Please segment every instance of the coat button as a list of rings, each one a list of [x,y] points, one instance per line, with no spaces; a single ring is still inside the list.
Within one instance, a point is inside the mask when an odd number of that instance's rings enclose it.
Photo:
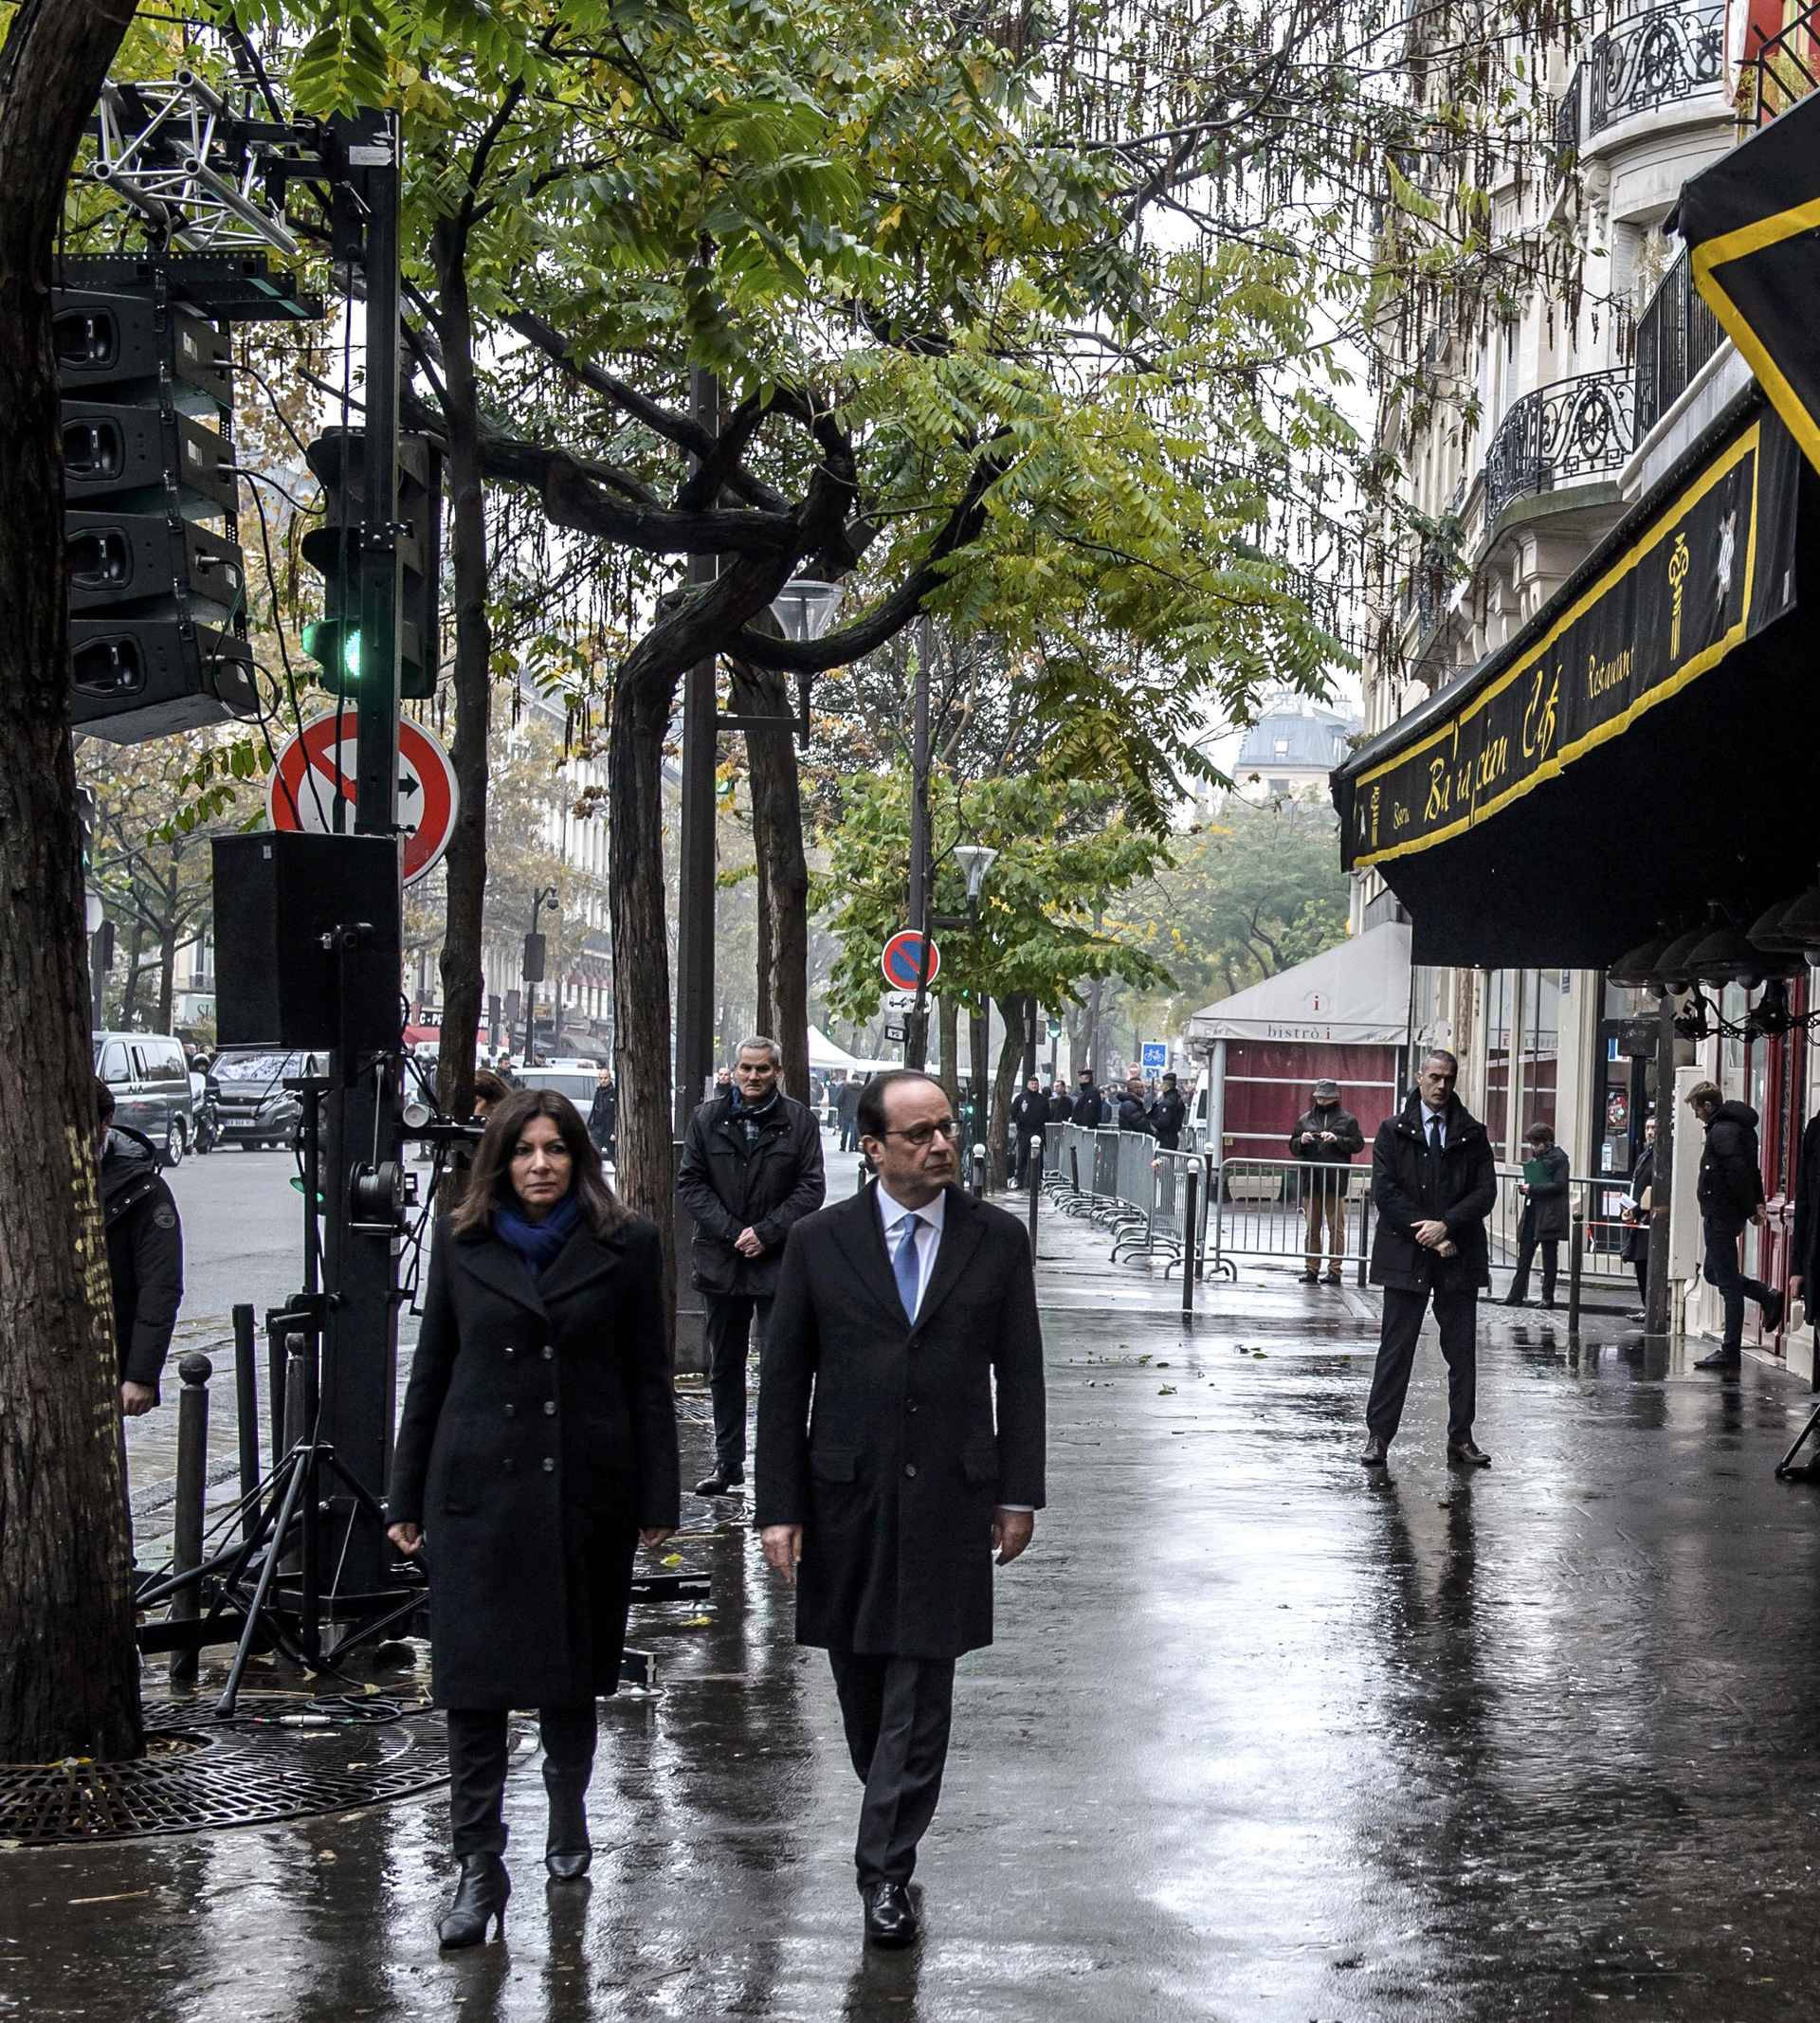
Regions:
[[[542,1358],[547,1361],[553,1360],[555,1353],[553,1346],[546,1344],[541,1351]]]
[[[556,1403],[553,1400],[546,1400],[542,1408],[545,1416],[554,1416],[557,1411]]]
[[[502,1407],[504,1416],[509,1419],[516,1417],[516,1405],[512,1403],[507,1403]]]
[[[917,1400],[913,1398],[906,1399],[906,1411],[912,1413],[916,1412],[919,1409],[919,1405]]]
[[[514,1356],[516,1352],[515,1346],[509,1344],[504,1346],[503,1353],[505,1357],[510,1358]]]
[[[555,1468],[555,1460],[552,1457],[545,1457],[540,1465],[544,1473],[554,1473]]]
[[[513,1458],[507,1457],[501,1461],[501,1472],[509,1475],[515,1472],[516,1464]]]
[[[905,1464],[904,1472],[906,1477],[914,1479],[918,1473],[917,1466],[913,1463]]]

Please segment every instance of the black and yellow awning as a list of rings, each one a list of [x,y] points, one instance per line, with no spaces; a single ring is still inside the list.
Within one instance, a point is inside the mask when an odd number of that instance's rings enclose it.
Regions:
[[[1411,914],[1415,960],[1478,965],[1601,966],[1663,923],[1697,919],[1707,901],[1759,907],[1811,884],[1820,852],[1820,611],[1805,627],[1795,613],[1804,542],[1803,495],[1814,485],[1781,422],[1756,400],[1722,423],[1613,531],[1520,636],[1360,751],[1332,777],[1347,867],[1376,866]]]
[[[1694,282],[1810,461],[1820,470],[1820,96],[1800,100],[1684,186],[1674,222],[1688,246]]]

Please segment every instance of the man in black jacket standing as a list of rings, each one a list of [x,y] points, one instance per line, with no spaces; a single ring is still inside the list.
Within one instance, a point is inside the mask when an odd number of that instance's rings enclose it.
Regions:
[[[1160,1150],[1174,1151],[1179,1150],[1181,1133],[1186,1118],[1186,1103],[1179,1091],[1176,1074],[1167,1071],[1162,1078],[1161,1091],[1150,1107],[1149,1116]]]
[[[760,1351],[786,1238],[792,1225],[821,1207],[826,1192],[820,1130],[813,1113],[780,1091],[781,1049],[774,1039],[755,1035],[738,1047],[731,1089],[698,1107],[691,1121],[678,1174],[677,1194],[694,1220],[693,1279],[706,1298],[705,1334],[715,1429],[716,1466],[696,1486],[700,1495],[720,1496],[745,1481],[746,1369],[749,1339],[755,1324]]]
[[[1739,1241],[1746,1225],[1762,1226],[1766,1221],[1755,1108],[1738,1101],[1726,1101],[1716,1084],[1702,1081],[1690,1090],[1686,1101],[1706,1132],[1697,1181],[1697,1198],[1702,1217],[1705,1277],[1723,1303],[1723,1332],[1720,1348],[1695,1362],[1698,1369],[1724,1372],[1740,1368],[1744,1302],[1747,1298],[1759,1303],[1764,1327],[1772,1333],[1781,1324],[1783,1295],[1740,1273]]]
[[[1378,1215],[1369,1276],[1384,1289],[1381,1334],[1367,1414],[1368,1438],[1358,1460],[1369,1467],[1383,1467],[1399,1425],[1420,1329],[1431,1301],[1448,1372],[1448,1463],[1484,1467],[1490,1459],[1472,1439],[1476,1396],[1476,1314],[1478,1291],[1490,1285],[1485,1224],[1496,1199],[1495,1160],[1485,1130],[1465,1110],[1453,1093],[1459,1066],[1452,1053],[1434,1048],[1423,1061],[1416,1087],[1401,1113],[1379,1127],[1373,1152],[1373,1197]]]
[[[869,1943],[904,1946],[917,1937],[919,1916],[908,1891],[919,1844],[936,1811],[947,1755],[956,1659],[992,1641],[992,1548],[1002,1567],[1027,1548],[1045,1500],[1045,1402],[1042,1346],[1030,1248],[1018,1220],[956,1187],[957,1127],[941,1086],[920,1072],[895,1069],[869,1084],[859,1114],[863,1146],[878,1170],[878,1183],[795,1227],[787,1246],[764,1351],[758,1418],[756,1518],[768,1564],[797,1583],[796,1641],[828,1649],[852,1763],[864,1787],[855,1860]]]
[[[127,1416],[142,1415],[158,1404],[160,1380],[183,1293],[182,1231],[175,1202],[161,1174],[157,1151],[141,1133],[113,1124],[116,1102],[111,1088],[96,1081],[100,1184],[115,1322],[122,1412]]]
[[[1027,1078],[1024,1088],[1011,1103],[1011,1120],[1016,1151],[1015,1184],[1021,1189],[1028,1184],[1031,1138],[1041,1139],[1048,1120],[1048,1100],[1043,1093],[1039,1077],[1033,1074]]]
[[[1071,1121],[1080,1127],[1096,1128],[1107,1121],[1105,1103],[1094,1083],[1091,1068],[1085,1068],[1080,1074],[1078,1092],[1073,1106]]]
[[[1069,1123],[1072,1120],[1073,1100],[1064,1081],[1058,1076],[1052,1085],[1048,1098],[1048,1122]]]
[[[1134,1072],[1128,1081],[1119,1100],[1117,1119],[1120,1130],[1149,1136],[1155,1136],[1155,1127],[1151,1120],[1149,1100],[1141,1079]]]

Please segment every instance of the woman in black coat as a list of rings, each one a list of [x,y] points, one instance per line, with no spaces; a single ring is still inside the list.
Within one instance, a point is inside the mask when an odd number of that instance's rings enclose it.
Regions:
[[[1531,1125],[1525,1136],[1529,1162],[1540,1162],[1545,1169],[1545,1178],[1519,1183],[1526,1201],[1520,1223],[1517,1259],[1506,1305],[1526,1305],[1530,1268],[1538,1248],[1541,1253],[1542,1305],[1546,1310],[1554,1308],[1559,1244],[1570,1232],[1569,1191],[1570,1162],[1565,1152],[1556,1145],[1552,1127],[1539,1121]]]
[[[1647,1307],[1647,1279],[1652,1203],[1646,1199],[1652,1194],[1655,1123],[1652,1118],[1645,1123],[1646,1143],[1630,1178],[1629,1194],[1635,1206],[1625,1212],[1621,1255],[1624,1261],[1632,1265],[1636,1277],[1641,1306]]]
[[[616,1691],[637,1543],[660,1545],[679,1523],[679,1466],[657,1233],[614,1198],[579,1112],[555,1091],[519,1090],[490,1114],[463,1203],[440,1227],[428,1272],[424,1319],[395,1446],[389,1498],[390,1537],[429,1568],[434,1699],[446,1709],[454,1850],[462,1868],[456,1898],[438,1928],[445,1947],[481,1943],[510,1894],[502,1808],[509,1709],[538,1708],[551,1814],[545,1865],[557,1881],[583,1876],[592,1859],[584,1802],[595,1748],[595,1700]]]

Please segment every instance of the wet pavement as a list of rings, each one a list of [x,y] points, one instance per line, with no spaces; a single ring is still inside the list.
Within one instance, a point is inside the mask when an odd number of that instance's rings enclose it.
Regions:
[[[1185,1329],[1176,1285],[1107,1263],[1101,1234],[1046,1218],[1040,1246],[1051,1392],[1050,1501],[1028,1556],[999,1577],[999,1643],[961,1664],[948,1784],[919,1868],[929,1930],[910,1955],[864,1955],[849,1858],[857,1798],[824,1660],[790,1643],[790,1608],[733,1510],[689,1501],[681,1562],[713,1574],[713,1608],[641,1612],[632,1636],[659,1655],[662,1689],[603,1707],[591,1886],[546,1892],[541,1868],[542,1787],[527,1752],[508,1786],[515,1895],[504,1946],[442,1959],[431,1927],[446,1885],[442,1793],[303,1824],[78,1850],[0,1851],[0,2015],[179,2018],[1255,2018],[1284,2023],[1645,2016],[1731,2023],[1808,2014],[1820,1780],[1820,1492],[1772,1479],[1810,1400],[1781,1375],[1753,1363],[1732,1383],[1691,1373],[1686,1357],[1602,1321],[1576,1345],[1540,1317],[1487,1320],[1481,1355],[1479,1435],[1495,1467],[1468,1479],[1444,1466],[1444,1372],[1427,1338],[1388,1481],[1356,1465],[1376,1321],[1372,1297],[1264,1274],[1202,1291]],[[708,1455],[705,1396],[683,1397],[686,1479]],[[359,1734],[332,1730],[307,1747],[357,1753]]]

